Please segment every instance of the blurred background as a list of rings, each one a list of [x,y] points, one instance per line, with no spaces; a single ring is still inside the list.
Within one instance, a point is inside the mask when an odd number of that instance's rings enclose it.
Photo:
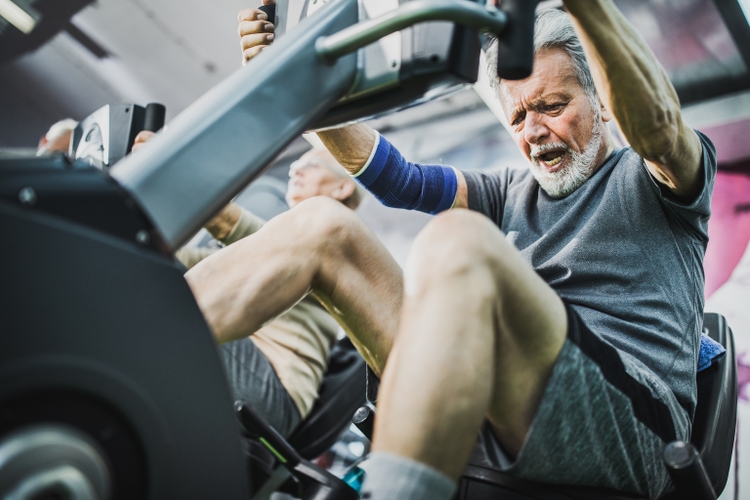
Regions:
[[[259,6],[260,0],[0,0],[0,155],[31,153],[52,123],[64,118],[80,120],[105,104],[161,102],[167,106],[167,122],[241,65],[236,15],[243,8]],[[688,123],[709,136],[716,146],[720,170],[714,194],[709,247],[705,262],[707,310],[723,313],[734,330],[739,356],[740,396],[736,469],[722,498],[750,498],[750,335],[750,105],[750,0],[615,0],[617,5],[642,34],[671,77],[679,93]],[[508,165],[523,166],[523,160],[492,108],[492,94],[483,83],[437,101],[371,122],[412,161],[450,164],[463,169],[482,169]],[[269,167],[268,171],[239,196],[238,201],[267,219],[286,209],[284,198],[289,164],[311,147],[299,137]],[[414,237],[430,216],[389,209],[369,198],[359,213],[403,265]],[[366,451],[366,446],[352,433],[323,459],[332,466],[353,462]],[[200,233],[193,243],[210,244]],[[554,8],[562,3],[552,0],[544,3]]]

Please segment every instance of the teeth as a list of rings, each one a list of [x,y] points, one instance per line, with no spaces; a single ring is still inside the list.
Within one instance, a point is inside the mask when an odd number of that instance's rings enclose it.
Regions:
[[[561,155],[557,157],[550,161],[546,162],[548,166],[554,166],[561,162],[563,157],[563,155]]]

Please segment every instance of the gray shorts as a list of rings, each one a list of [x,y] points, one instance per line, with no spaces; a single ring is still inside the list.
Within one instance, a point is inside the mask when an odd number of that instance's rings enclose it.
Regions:
[[[505,471],[516,477],[544,483],[603,487],[658,498],[669,486],[670,480],[661,459],[664,446],[675,439],[689,441],[690,423],[687,413],[679,404],[670,388],[639,361],[616,349],[589,330],[571,308],[567,307],[569,322],[568,337],[555,365],[541,402],[521,450],[515,460],[510,461],[488,425],[482,431],[480,443],[491,466]]]
[[[243,399],[254,409],[264,416],[270,425],[287,438],[300,423],[300,414],[294,402],[282,384],[274,369],[266,357],[248,337],[235,341],[226,343],[219,347],[219,353],[224,365],[234,399]]]

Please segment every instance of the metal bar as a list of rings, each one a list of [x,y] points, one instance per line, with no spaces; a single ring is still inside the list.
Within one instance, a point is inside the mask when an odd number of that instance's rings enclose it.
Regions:
[[[503,11],[491,6],[486,7],[463,0],[417,0],[403,5],[397,9],[378,18],[359,23],[330,36],[318,38],[315,45],[318,56],[325,61],[330,62],[370,44],[383,37],[421,22],[432,21],[450,21],[483,31],[487,31],[500,35],[507,23],[507,16]]]
[[[359,19],[357,0],[336,0],[329,3],[289,33],[202,97],[170,123],[169,127],[135,154],[127,157],[113,167],[110,173],[139,203],[154,224],[168,249],[175,250],[195,233],[237,193],[260,174],[280,151],[328,110],[352,87],[356,74],[356,57],[352,55],[340,59],[333,65],[320,62],[313,44],[318,38],[335,33],[356,23]]]

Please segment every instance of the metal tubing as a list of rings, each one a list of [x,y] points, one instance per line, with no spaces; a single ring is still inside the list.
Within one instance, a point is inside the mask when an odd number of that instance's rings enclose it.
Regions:
[[[318,38],[315,46],[318,56],[326,62],[332,62],[343,56],[368,45],[383,37],[421,22],[432,21],[450,21],[483,31],[487,31],[500,35],[507,23],[507,16],[503,11],[491,6],[485,7],[475,3],[462,0],[417,0],[403,5],[397,9],[377,18],[356,24],[330,36]]]
[[[202,97],[174,120],[167,129],[135,154],[125,158],[110,171],[111,176],[133,196],[154,224],[168,250],[175,250],[191,237],[238,192],[259,175],[274,157],[290,142],[319,118],[351,88],[356,76],[356,56],[351,54],[332,65],[321,62],[316,55],[314,43],[318,38],[338,32],[359,21],[357,0],[334,0],[302,22],[293,30]]]

